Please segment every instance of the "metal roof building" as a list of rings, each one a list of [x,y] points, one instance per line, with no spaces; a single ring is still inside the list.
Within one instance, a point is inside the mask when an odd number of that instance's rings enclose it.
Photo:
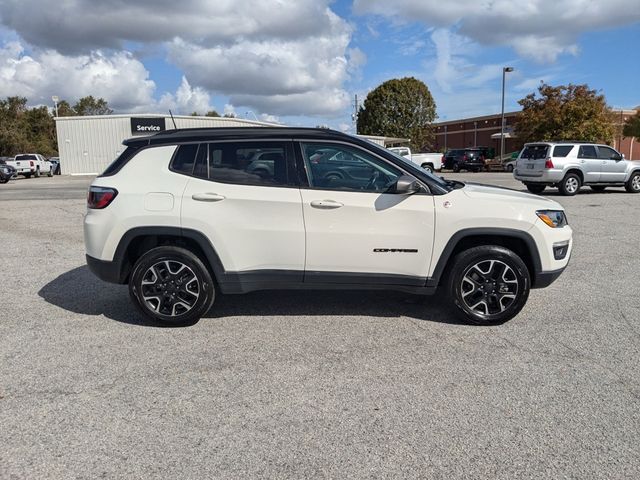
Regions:
[[[95,175],[101,173],[124,149],[123,140],[139,135],[149,135],[174,128],[170,115],[142,114],[140,115],[117,115],[62,117],[55,118],[61,170],[63,174]],[[176,127],[180,129],[204,127],[246,127],[279,126],[275,124],[236,118],[179,116],[174,116]]]

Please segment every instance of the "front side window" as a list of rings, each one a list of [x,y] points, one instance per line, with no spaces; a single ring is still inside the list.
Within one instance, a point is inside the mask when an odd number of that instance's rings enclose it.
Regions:
[[[310,186],[314,188],[332,190],[369,192],[382,193],[388,191],[402,174],[400,170],[381,159],[360,149],[340,144],[306,143],[301,145]]]
[[[597,158],[596,150],[594,146],[580,146],[578,156],[578,158],[593,159]]]
[[[603,146],[599,146],[598,149],[598,158],[601,159],[609,160],[614,159],[618,157],[618,153],[614,150],[612,148]]]

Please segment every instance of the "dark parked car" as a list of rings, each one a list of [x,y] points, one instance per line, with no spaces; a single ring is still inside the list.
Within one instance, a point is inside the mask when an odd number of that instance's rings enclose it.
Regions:
[[[8,165],[2,160],[0,160],[0,184],[6,183],[16,174],[16,170],[13,166]]]
[[[49,158],[49,160],[52,164],[51,168],[52,168],[53,175],[61,175],[61,170],[59,157],[53,157]]]
[[[485,160],[487,157],[487,149],[479,148],[469,148],[465,149],[452,149],[447,151],[444,156],[443,168],[449,169],[458,172],[462,170],[477,172],[485,168]]]

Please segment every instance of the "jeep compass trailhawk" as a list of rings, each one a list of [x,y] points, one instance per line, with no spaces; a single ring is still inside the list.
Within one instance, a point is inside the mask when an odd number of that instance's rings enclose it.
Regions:
[[[175,130],[125,141],[126,149],[90,186],[84,227],[88,267],[105,281],[128,284],[132,301],[144,315],[169,326],[193,323],[210,310],[218,293],[237,294],[266,289],[365,289],[398,290],[419,294],[433,294],[439,287],[459,314],[474,324],[497,324],[511,319],[523,308],[531,288],[546,287],[559,276],[568,263],[572,246],[572,231],[561,206],[552,200],[521,192],[442,179],[376,145],[359,138],[324,129],[248,127]]]

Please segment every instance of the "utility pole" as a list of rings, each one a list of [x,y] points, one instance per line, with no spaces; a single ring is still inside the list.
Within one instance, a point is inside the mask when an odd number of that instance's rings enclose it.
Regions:
[[[358,122],[359,106],[358,97],[356,93],[354,96],[354,112],[352,115],[352,120],[354,124],[354,130],[357,136],[358,130]]]
[[[500,148],[500,159],[501,161],[504,154],[504,135],[505,123],[504,114],[505,92],[505,81],[507,72],[511,72],[515,69],[512,67],[503,67],[502,84],[502,98],[501,121],[501,125]]]

